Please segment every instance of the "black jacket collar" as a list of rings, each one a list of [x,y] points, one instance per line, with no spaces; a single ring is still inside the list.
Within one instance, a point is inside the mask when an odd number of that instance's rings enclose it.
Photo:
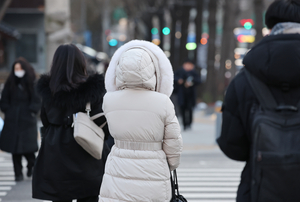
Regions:
[[[37,84],[37,88],[38,94],[42,97],[43,103],[47,104],[51,104],[57,107],[63,108],[66,107],[68,108],[71,107],[85,106],[87,102],[96,103],[100,103],[105,93],[104,80],[103,76],[98,74],[90,75],[85,83],[83,83],[77,88],[70,91],[59,91],[53,96],[49,87],[50,77],[49,75],[42,75]]]

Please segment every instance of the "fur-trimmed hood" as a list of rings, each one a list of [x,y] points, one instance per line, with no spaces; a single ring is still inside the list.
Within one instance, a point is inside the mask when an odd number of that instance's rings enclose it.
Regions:
[[[102,102],[103,97],[105,93],[104,82],[104,77],[98,74],[94,74],[89,76],[86,82],[81,84],[79,87],[70,91],[59,91],[53,96],[49,87],[50,77],[49,75],[42,75],[37,84],[37,90],[38,94],[42,97],[43,102],[46,104],[52,104],[57,107],[63,108],[66,107],[77,108],[80,106],[85,106],[87,102],[96,103]]]
[[[132,86],[141,87],[152,90],[152,85],[156,86],[155,90],[168,96],[172,95],[173,87],[173,71],[170,62],[161,49],[156,45],[152,43],[147,41],[137,40],[133,40],[120,47],[114,54],[112,58],[105,77],[105,87],[108,92],[116,91],[123,88]],[[136,57],[128,54],[124,56],[124,53],[131,49],[140,49],[149,54],[149,56],[152,60],[153,65],[147,64],[136,64],[140,62],[145,59],[144,56],[140,55]],[[148,69],[154,67],[155,71],[154,73],[157,81],[153,81],[153,78],[148,74],[153,72]],[[125,61],[124,57],[132,57],[132,61]],[[139,66],[136,68],[132,67],[134,66]],[[149,83],[147,79],[151,80]]]

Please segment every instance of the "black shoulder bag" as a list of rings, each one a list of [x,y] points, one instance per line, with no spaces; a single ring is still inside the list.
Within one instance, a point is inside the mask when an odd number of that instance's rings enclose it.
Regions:
[[[170,173],[171,184],[172,188],[172,198],[170,202],[187,202],[187,201],[181,194],[180,196],[179,189],[177,175],[176,168],[173,172],[173,176],[172,178],[172,173]]]

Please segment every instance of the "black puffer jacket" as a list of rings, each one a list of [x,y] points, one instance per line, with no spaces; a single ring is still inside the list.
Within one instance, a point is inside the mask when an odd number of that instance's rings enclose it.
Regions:
[[[288,34],[284,35],[276,35],[266,37],[251,50],[245,57],[243,61],[246,69],[268,85],[278,104],[296,105],[300,99],[300,34]],[[241,177],[241,181],[238,192],[237,198],[237,202],[250,202],[251,166],[249,161],[250,156],[251,136],[250,132],[251,124],[251,107],[259,104],[246,78],[245,72],[240,72],[233,80],[229,86],[225,96],[223,108],[223,119],[222,132],[220,137],[217,141],[222,151],[231,159],[247,162]]]
[[[33,198],[55,201],[60,200],[66,200],[77,199],[99,195],[100,187],[102,180],[106,158],[110,150],[105,143],[101,161],[97,160],[85,151],[75,140],[73,136],[73,129],[71,125],[73,121],[72,115],[80,111],[84,113],[87,102],[91,102],[91,116],[98,113],[102,112],[102,106],[103,96],[105,92],[104,85],[104,77],[96,74],[88,78],[86,82],[81,84],[78,88],[74,89],[69,92],[63,91],[59,91],[53,97],[49,85],[49,76],[42,76],[38,83],[38,91],[42,98],[42,102],[41,117],[45,130],[41,146],[34,169],[33,178]],[[96,125],[101,125],[106,121],[104,116],[95,120]],[[107,124],[104,128],[106,138],[109,136]]]

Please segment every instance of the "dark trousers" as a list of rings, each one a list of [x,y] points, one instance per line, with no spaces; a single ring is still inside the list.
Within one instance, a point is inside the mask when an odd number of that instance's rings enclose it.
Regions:
[[[98,196],[93,196],[89,197],[80,199],[77,199],[77,202],[98,202]],[[61,201],[52,201],[55,202],[72,202],[72,200],[63,200]]]
[[[26,158],[27,162],[27,167],[28,169],[32,169],[34,165],[35,161],[36,158],[34,153],[29,153],[25,154],[12,154],[12,156],[14,168],[15,175],[16,177],[24,175],[22,173],[22,167],[23,169],[22,162],[22,156],[24,156]]]
[[[184,129],[187,129],[188,126],[189,128],[191,124],[193,119],[193,109],[192,107],[182,106],[180,107],[182,119],[183,121]]]

